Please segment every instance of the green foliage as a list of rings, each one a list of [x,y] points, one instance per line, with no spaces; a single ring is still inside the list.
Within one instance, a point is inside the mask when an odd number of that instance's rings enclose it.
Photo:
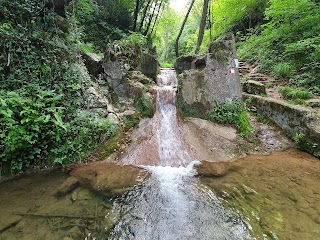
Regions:
[[[159,66],[162,68],[170,68],[174,67],[174,65],[170,63],[163,63]]]
[[[202,113],[197,109],[193,107],[192,107],[186,103],[181,95],[179,95],[178,98],[178,105],[179,113],[184,117],[189,117],[202,118],[204,117]]]
[[[124,46],[137,46],[142,47],[146,45],[147,43],[147,37],[141,34],[136,32],[131,32],[130,30],[130,35],[128,35],[123,38],[119,41],[119,45]]]
[[[292,76],[293,72],[293,68],[290,64],[286,63],[279,63],[273,67],[273,73],[276,78],[286,79],[287,78],[291,76]]]
[[[77,28],[66,29],[65,27],[77,24],[72,18],[68,20],[45,8],[42,1],[31,0],[27,1],[20,0],[16,1],[5,0],[1,2],[0,35],[0,81],[1,85],[0,96],[0,159],[3,166],[10,168],[12,172],[19,172],[25,170],[30,164],[34,166],[58,164],[63,164],[84,158],[88,152],[102,142],[114,136],[118,130],[117,126],[98,116],[94,116],[88,112],[78,112],[84,104],[82,93],[89,85],[91,80],[84,65],[79,57],[78,45],[79,39],[76,33]]]
[[[215,39],[231,31],[235,34],[239,32],[246,34],[247,30],[261,24],[263,22],[264,12],[268,2],[267,0],[217,0],[212,2],[212,6],[213,27],[212,25],[213,33],[213,38]]]
[[[154,113],[154,112],[150,98],[144,95],[142,95],[137,101],[135,105],[136,110],[138,114],[142,117],[149,117],[149,118],[153,117]]]
[[[126,131],[130,130],[132,127],[136,126],[139,122],[138,116],[132,115],[128,116],[124,116],[124,118],[125,130]]]
[[[272,82],[269,82],[265,84],[265,87],[268,88],[273,88],[276,84]]]
[[[213,105],[213,109],[212,112],[206,115],[205,118],[212,121],[219,123],[231,124],[234,125],[240,134],[240,135],[244,136],[253,131],[249,120],[248,113],[248,109],[245,102],[241,101],[233,101],[235,102],[222,104],[217,103]]]
[[[295,104],[302,104],[306,103],[302,100],[307,100],[312,98],[313,97],[311,93],[307,91],[301,90],[296,90],[292,88],[288,87],[283,87],[279,89],[279,93],[281,93],[284,98],[285,99],[294,101]]]
[[[271,0],[270,5],[265,12],[266,23],[260,27],[251,30],[239,45],[239,49],[238,54],[241,59],[252,62],[260,62],[262,70],[267,72],[274,73],[276,77],[285,78],[290,77],[290,82],[295,85],[306,87],[316,94],[319,94],[320,84],[319,80],[320,76],[320,43],[320,24],[320,6],[312,0]]]

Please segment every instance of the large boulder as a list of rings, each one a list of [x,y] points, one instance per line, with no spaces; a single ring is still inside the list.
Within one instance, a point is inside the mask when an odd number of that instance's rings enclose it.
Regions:
[[[85,165],[75,168],[70,174],[77,179],[84,186],[102,195],[110,198],[114,197],[118,197],[131,190],[136,186],[140,184],[147,179],[149,175],[147,171],[138,167],[133,166],[129,165],[122,166],[113,164],[105,163],[101,163],[97,164]]]
[[[220,103],[226,103],[234,100],[241,99],[241,93],[242,93],[239,76],[234,37],[230,35],[224,39],[211,43],[209,47],[209,52],[203,56],[184,57],[177,59],[176,67],[178,71],[183,71],[179,76],[179,80],[181,87],[181,92],[182,97],[187,104],[204,112],[210,111],[213,104],[217,102]]]
[[[132,109],[137,101],[147,90],[149,84],[154,82],[149,78],[154,78],[158,72],[158,63],[153,56],[142,52],[138,47],[127,50],[133,54],[125,54],[126,51],[118,52],[115,50],[116,46],[110,45],[107,53],[102,65],[104,72],[104,77],[110,87],[112,93],[111,98],[114,105],[121,112]],[[141,76],[143,73],[144,77]]]

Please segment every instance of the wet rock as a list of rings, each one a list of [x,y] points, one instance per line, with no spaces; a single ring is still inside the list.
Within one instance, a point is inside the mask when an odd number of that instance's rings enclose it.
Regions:
[[[90,189],[100,194],[110,198],[113,197],[117,197],[122,195],[128,191],[132,190],[135,186],[139,184],[148,177],[148,173],[144,170],[140,168],[133,166],[125,165],[127,166],[121,166],[112,164],[104,163],[100,163],[98,164],[86,165],[78,167],[71,172],[71,175],[75,177],[79,180],[81,184]]]
[[[310,153],[319,158],[320,149],[320,145],[318,144],[320,141],[320,116],[319,112],[302,106],[296,106],[281,100],[249,94],[243,93],[243,98],[252,98],[252,103],[257,109],[257,113],[269,119],[276,124],[283,130],[293,139],[298,138],[299,148]]]
[[[202,161],[197,167],[196,165],[197,174],[198,176],[211,177],[220,177],[226,175],[230,168],[230,163],[224,162],[214,162]]]
[[[73,177],[70,177],[64,181],[58,188],[58,189],[54,195],[57,197],[60,197],[65,195],[71,192],[72,191],[77,187],[79,182],[77,178]]]
[[[251,94],[260,95],[264,95],[266,94],[266,90],[265,85],[257,81],[251,80],[249,80],[243,83],[243,91]]]

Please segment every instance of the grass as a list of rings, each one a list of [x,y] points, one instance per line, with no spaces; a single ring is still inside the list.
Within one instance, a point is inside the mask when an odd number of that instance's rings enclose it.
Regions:
[[[161,63],[160,66],[162,68],[172,68],[173,66],[173,64],[169,63]]]
[[[277,63],[273,68],[273,73],[276,78],[284,79],[288,78],[293,75],[294,71],[293,67],[290,64],[286,63]]]
[[[311,99],[313,96],[310,92],[303,90],[294,89],[290,87],[282,87],[279,89],[279,93],[283,96],[284,99],[289,100],[292,104],[303,105],[305,104],[305,100]]]

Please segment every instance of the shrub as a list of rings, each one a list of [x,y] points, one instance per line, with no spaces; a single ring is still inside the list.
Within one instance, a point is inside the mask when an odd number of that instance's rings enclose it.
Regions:
[[[298,100],[296,99],[306,100],[311,99],[313,97],[311,93],[307,91],[301,90],[294,90],[293,88],[289,87],[283,87],[279,89],[279,93],[281,93],[284,98],[290,100]]]
[[[144,95],[142,95],[137,101],[135,105],[136,110],[141,116],[142,117],[149,117],[151,118],[154,114],[154,112],[150,98]]]
[[[248,113],[248,109],[245,102],[241,101],[233,101],[235,102],[221,104],[217,103],[213,105],[213,109],[211,113],[208,114],[204,117],[207,119],[215,122],[222,123],[230,124],[234,125],[240,134],[240,135],[244,136],[253,131],[249,120]]]

